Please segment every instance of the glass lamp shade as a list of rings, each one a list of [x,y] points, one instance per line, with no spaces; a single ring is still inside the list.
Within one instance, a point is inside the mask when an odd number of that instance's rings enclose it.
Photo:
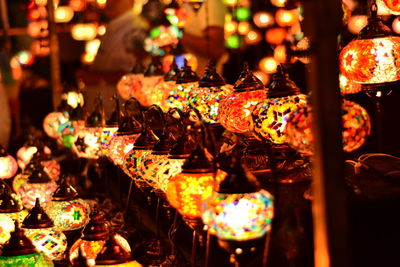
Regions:
[[[139,175],[140,168],[139,170],[138,166],[138,162],[139,164],[142,160],[144,158],[151,153],[151,149],[136,149],[134,148],[126,155],[123,166],[122,168],[127,175],[136,182],[136,184],[140,187],[141,184],[147,184],[144,178]]]
[[[0,245],[4,245],[10,238],[10,233],[14,231],[15,227],[13,218],[7,214],[3,213],[0,213]]]
[[[343,150],[346,152],[350,152],[356,150],[364,144],[371,131],[371,123],[370,118],[367,112],[364,108],[357,104],[347,100],[342,103],[342,115],[343,127],[342,136]],[[289,118],[286,129],[287,141],[290,146],[301,153],[308,155],[313,154],[313,138],[311,130],[312,120],[311,108],[306,108],[304,107],[293,113],[291,117]]]
[[[376,1],[378,8],[378,14],[381,15],[400,15],[400,5],[398,1],[394,0],[378,0]]]
[[[51,112],[44,118],[43,123],[43,128],[45,132],[49,137],[53,138],[57,138],[59,135],[58,130],[60,125],[69,121],[68,117],[63,113],[61,112]]]
[[[13,177],[16,173],[18,169],[18,167],[17,162],[13,156],[9,155],[0,155],[0,179],[7,179]]]
[[[209,201],[207,202],[205,210],[202,217],[205,224],[209,226],[210,233],[214,234],[220,239],[226,240],[243,241],[262,237],[265,233],[270,231],[273,215],[273,198],[271,194],[264,190],[261,190],[257,192],[240,194],[223,194],[219,193]]]
[[[23,170],[30,161],[35,153],[38,152],[38,147],[34,146],[31,146],[27,145],[29,146],[24,146],[20,148],[17,152],[17,162],[19,167]],[[44,146],[43,150],[44,154],[49,155],[51,155],[51,149],[46,146]]]
[[[278,25],[282,27],[289,27],[293,26],[297,21],[298,23],[298,10],[296,9],[289,9],[281,8],[277,10],[275,14],[275,20]]]
[[[176,158],[174,159],[170,158],[166,160],[164,160],[158,167],[157,165],[158,171],[156,172],[155,183],[155,188],[160,190],[166,193],[168,184],[171,178],[179,174],[182,170],[182,166],[184,163],[186,159],[184,158]]]
[[[0,265],[4,267],[29,266],[30,267],[52,267],[54,266],[53,262],[49,259],[42,253],[34,253],[32,254],[23,255],[17,256],[0,256]]]
[[[90,210],[89,205],[82,199],[78,198],[73,200],[57,201],[53,200],[47,204],[45,208],[48,215],[53,220],[56,227],[62,231],[70,231],[80,229],[86,225],[89,220],[89,216]]]
[[[163,81],[159,83],[154,87],[154,91],[152,95],[151,96],[151,102],[161,107],[164,112],[166,112],[169,110],[168,101],[168,97],[170,96],[171,92],[175,87],[176,86],[176,82],[171,80],[172,81]]]
[[[84,257],[86,258],[88,263],[93,264],[89,266],[94,266],[95,264],[95,260],[98,254],[100,253],[104,246],[106,242],[106,240],[89,241],[81,239],[78,239],[71,247],[70,251],[70,255],[69,258],[71,263],[73,259],[77,258],[79,253],[80,248],[82,252]],[[116,233],[114,237],[116,241],[126,252],[131,253],[131,249],[127,240],[120,235]]]
[[[341,94],[345,95],[346,94],[355,94],[362,91],[362,87],[361,84],[356,83],[348,79],[348,78],[341,74],[339,74],[339,85]]]
[[[67,239],[63,232],[60,231],[53,228],[44,228],[30,229],[24,228],[25,235],[30,239],[38,251],[44,253],[49,259],[54,260],[60,260],[64,258],[64,253],[67,247]]]
[[[199,111],[202,116],[202,119],[206,122],[212,124],[219,123],[218,118],[218,112],[221,100],[233,92],[233,85],[222,85],[224,86],[208,87],[198,87],[194,88],[192,92],[190,93],[189,102],[191,104]]]
[[[169,203],[183,216],[193,218],[200,218],[202,214],[202,206],[205,200],[207,200],[212,194],[215,182],[214,181],[213,173],[208,172],[206,173],[199,173],[181,172],[181,173],[171,178],[168,184],[166,193]],[[227,174],[219,169],[216,176],[216,183],[221,182]]]
[[[188,107],[188,101],[190,93],[197,86],[197,82],[189,82],[187,83],[177,84],[170,90],[169,95],[167,101],[167,105],[170,109],[175,108],[182,110]]]
[[[133,96],[136,97],[143,106],[149,106],[155,103],[152,102],[153,95],[155,95],[155,91],[154,88],[163,81],[163,76],[144,76],[142,79],[142,86],[140,92],[136,91],[134,92]]]
[[[55,160],[49,160],[47,161],[42,161],[41,164],[42,165],[44,170],[51,179],[55,181],[59,178],[61,170],[60,164]]]
[[[139,169],[138,175],[144,178],[145,181],[154,189],[158,189],[156,180],[157,178],[157,173],[161,171],[162,171],[161,168],[166,160],[167,160],[168,155],[166,154],[159,155],[151,153],[141,159],[140,163],[138,165],[138,171]]]
[[[140,92],[143,85],[142,80],[144,76],[143,74],[135,74],[132,73],[125,75],[121,78],[117,84],[117,90],[122,99],[127,100],[131,97],[133,97],[135,91]]]
[[[115,134],[118,129],[117,125],[116,127],[109,126],[111,127],[104,127],[101,132],[100,135],[99,139],[100,141],[101,154],[104,155],[109,155],[110,151],[110,143]]]
[[[35,204],[36,198],[39,198],[41,205],[44,206],[49,202],[51,201],[52,193],[56,190],[57,186],[55,182],[51,180],[51,181],[44,183],[31,183],[28,181],[20,186],[20,187],[17,192],[17,193],[21,198],[24,207],[29,209],[33,207]]]
[[[397,81],[400,79],[400,37],[396,36],[384,36],[386,37],[363,39],[353,39],[348,45],[344,47],[340,54],[339,60],[341,73],[351,81],[362,84],[379,84]]]
[[[78,157],[83,158],[94,159],[98,159],[100,155],[100,142],[99,142],[101,131],[102,133],[102,127],[87,127],[77,132],[74,138],[74,141],[72,145],[72,149]]]
[[[109,149],[109,153],[108,155],[116,165],[120,165],[124,164],[125,155],[130,152],[133,148],[134,147],[134,143],[139,135],[139,132],[134,134],[118,135],[118,134],[113,137],[110,142]]]
[[[287,120],[291,113],[303,105],[306,105],[306,95],[302,94],[293,95],[282,97],[270,98],[262,101],[256,105],[252,113],[252,120],[253,118],[252,128],[256,135],[272,142],[276,144],[282,144],[286,142],[286,137],[284,133],[285,128],[287,123]]]

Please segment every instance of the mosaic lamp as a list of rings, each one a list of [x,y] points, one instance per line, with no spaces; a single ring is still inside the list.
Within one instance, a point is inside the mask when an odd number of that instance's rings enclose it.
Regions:
[[[62,112],[52,112],[47,115],[46,116],[43,121],[43,128],[45,132],[49,137],[54,138],[58,138],[59,134],[58,130],[60,125],[68,122],[69,121],[69,117],[66,113]]]
[[[66,177],[63,177],[60,184],[54,193],[50,202],[46,205],[45,209],[47,213],[54,222],[55,226],[62,231],[71,231],[81,229],[87,224],[89,220],[90,208],[86,201],[78,197],[78,193],[68,182]]]
[[[137,108],[140,110],[140,104],[137,99],[132,98],[125,102],[125,114],[120,123],[118,129],[115,133],[114,137],[111,139],[109,149],[110,151],[108,155],[111,159],[116,165],[122,165],[124,162],[125,155],[132,150],[135,142],[141,132],[141,124],[137,121],[133,115],[129,110],[129,106],[136,103]]]
[[[16,173],[18,169],[17,161],[16,161],[14,157],[7,153],[5,149],[0,144],[0,179],[5,179],[12,178]]]
[[[355,150],[362,146],[371,132],[371,120],[366,110],[358,104],[347,100],[342,101],[342,121],[343,125],[342,130],[342,138],[343,150],[346,152],[350,152]],[[312,111],[311,107],[302,107],[291,115],[288,121],[286,129],[287,141],[289,145],[303,155],[309,156],[314,153],[313,137],[311,129],[313,121],[312,116]]]
[[[189,99],[189,103],[199,111],[201,115],[203,120],[207,123],[212,124],[218,124],[218,111],[220,102],[223,98],[232,93],[233,89],[231,85],[227,85],[223,79],[216,71],[215,64],[211,61],[210,61],[198,83],[198,87],[194,88],[190,93]]]
[[[274,74],[268,90],[268,95],[267,99],[263,100],[256,105],[252,112],[252,131],[255,133],[256,137],[267,140],[278,145],[286,143],[286,138],[284,131],[286,126],[287,120],[291,113],[303,105],[306,105],[306,95],[300,93],[300,89],[296,86],[294,82],[290,80],[287,74],[283,72],[282,66],[278,66],[278,72]]]
[[[18,223],[16,221],[15,226],[15,231],[11,232],[11,237],[8,243],[3,247],[1,256],[0,257],[0,266],[10,267],[19,266],[42,267],[53,267],[54,265],[52,261],[46,257],[44,253],[39,253],[30,240],[25,235],[24,231],[20,228]]]
[[[0,197],[0,245],[4,245],[10,238],[12,230],[14,232],[14,221],[22,222],[22,221],[27,214],[26,210],[23,210],[23,207],[21,201],[16,194],[12,193],[8,185],[3,184],[3,191]]]
[[[220,183],[212,197],[204,204],[205,209],[202,217],[204,222],[208,227],[210,233],[216,235],[220,246],[235,256],[242,256],[246,253],[253,253],[260,241],[271,229],[272,220],[274,215],[273,208],[273,198],[271,194],[260,187],[259,183],[254,175],[252,175],[240,161],[239,153],[235,153],[237,154],[233,159],[229,170],[225,179]]]
[[[101,154],[105,156],[109,154],[110,150],[109,147],[111,139],[115,136],[115,133],[118,129],[120,119],[122,115],[120,111],[119,100],[119,98],[116,93],[113,98],[114,98],[115,102],[115,108],[108,120],[105,123],[104,127],[101,132],[100,137]]]
[[[134,92],[140,90],[141,90],[142,84],[142,80],[144,76],[143,74],[144,72],[144,67],[138,62],[130,72],[123,76],[122,77],[117,84],[117,91],[119,95],[123,100],[127,100],[131,97],[133,97]]]
[[[183,67],[179,70],[178,75],[176,79],[176,84],[170,92],[167,100],[168,104],[167,104],[169,108],[177,108],[183,110],[187,108],[188,104],[189,95],[192,90],[197,86],[197,82],[199,79],[197,75],[188,64],[188,62],[185,58],[185,63]]]
[[[224,179],[226,173],[217,169],[214,178],[214,174],[212,164],[206,155],[205,151],[199,143],[185,162],[182,167],[182,171],[178,174],[170,179],[168,184],[166,193],[169,203],[180,213],[187,224],[196,232],[202,233],[203,225],[201,221],[202,207],[204,201],[211,197],[215,185]]]
[[[222,126],[229,131],[236,133],[246,133],[250,131],[251,117],[251,113],[255,105],[267,97],[267,89],[265,89],[263,83],[250,71],[247,63],[245,63],[243,70],[238,79],[235,83],[233,92],[221,100],[218,111],[218,119]]]
[[[104,113],[101,94],[99,95],[96,100],[94,111],[88,116],[85,122],[85,127],[76,133],[74,141],[72,145],[72,149],[78,157],[82,158],[93,159],[98,159],[100,155],[100,135],[105,124],[104,119]]]
[[[22,223],[22,228],[24,229],[26,237],[28,237],[31,241],[38,251],[44,253],[49,259],[54,260],[60,260],[64,258],[64,253],[67,247],[67,239],[63,232],[55,227],[53,222],[40,205],[39,200],[40,199],[36,199],[35,205],[30,211]]]
[[[343,48],[339,56],[340,72],[350,80],[356,83],[362,84],[362,88],[367,92],[378,92],[383,87],[399,80],[400,78],[400,37],[394,35],[390,29],[384,25],[381,19],[377,15],[377,6],[373,0],[371,7],[371,16],[368,20],[368,24],[361,30],[356,39],[352,40],[348,45]]]
[[[176,81],[179,70],[174,57],[174,59],[171,65],[169,70],[164,76],[164,77],[163,81],[157,84],[154,88],[154,92],[151,96],[151,102],[159,106],[163,109],[164,112],[167,112],[169,108],[168,103],[168,101],[167,101],[171,91],[175,87],[176,83]]]
[[[49,202],[51,201],[52,193],[56,190],[57,186],[54,180],[53,180],[47,175],[42,166],[36,164],[36,168],[32,170],[32,172],[29,176],[26,182],[21,185],[18,189],[17,193],[21,199],[24,207],[29,209],[34,206],[37,198],[39,198],[41,205],[45,206]]]

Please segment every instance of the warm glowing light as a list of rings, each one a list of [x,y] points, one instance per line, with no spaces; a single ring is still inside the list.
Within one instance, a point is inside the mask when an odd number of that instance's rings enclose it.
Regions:
[[[0,256],[0,265],[9,267],[20,266],[44,267],[54,267],[54,266],[53,262],[49,259],[42,253],[33,253],[35,254],[31,254],[16,256]]]
[[[127,100],[134,95],[134,91],[140,91],[142,87],[142,84],[143,74],[127,74],[122,77],[117,84],[117,90],[122,99]]]
[[[198,83],[196,82],[187,82],[189,83],[176,84],[174,88],[170,91],[170,96],[169,94],[167,102],[168,101],[167,105],[171,108],[177,108],[181,110],[182,110],[187,107],[188,103],[188,99],[191,91],[196,87]]]
[[[97,29],[97,33],[99,36],[103,36],[106,32],[106,26],[104,25],[99,25]]]
[[[18,150],[16,155],[17,157],[17,162],[19,167],[23,170],[30,161],[35,153],[39,150],[38,149],[36,146],[23,146]],[[43,150],[44,153],[48,155],[51,155],[51,150],[46,145]]]
[[[18,169],[17,160],[16,162],[15,158],[10,155],[0,155],[0,179],[7,179],[13,177],[16,173]]]
[[[34,1],[36,5],[41,6],[46,6],[47,4],[47,0],[36,0]]]
[[[265,28],[270,26],[274,24],[274,18],[272,14],[268,12],[262,11],[255,13],[253,17],[253,20],[256,26],[260,28]]]
[[[45,39],[37,39],[39,40],[34,40],[31,44],[30,49],[35,56],[38,57],[44,57],[49,55],[50,53],[49,41]]]
[[[73,11],[78,12],[79,12],[83,11],[86,7],[86,0],[70,0],[69,2],[69,6],[71,7]]]
[[[54,222],[55,227],[56,227],[62,231],[69,231],[81,229],[88,223],[89,219],[90,208],[86,201],[78,198],[77,199],[62,201],[57,201],[53,200],[47,204],[45,208],[48,215]]]
[[[52,180],[45,183],[33,183],[27,182],[21,185],[16,193],[21,197],[22,202],[25,207],[29,209],[35,206],[36,198],[39,198],[40,204],[44,206],[51,201],[52,194],[57,189],[57,184]]]
[[[400,15],[400,5],[398,1],[394,0],[376,0],[378,15]]]
[[[275,19],[277,24],[282,27],[289,27],[293,26],[297,21],[298,23],[298,13],[297,9],[292,9],[290,10],[282,8],[283,9],[278,9],[275,15]]]
[[[93,23],[78,23],[80,24],[75,24],[71,29],[71,33],[72,37],[76,40],[82,41],[86,41],[93,40],[97,35],[97,26]]]
[[[367,25],[368,21],[368,16],[366,15],[354,15],[350,17],[348,23],[348,29],[351,33],[356,34],[357,34]]]
[[[58,6],[55,10],[55,22],[58,23],[65,23],[70,22],[74,15],[74,12],[70,6]]]
[[[226,35],[232,34],[236,32],[238,27],[238,22],[236,21],[229,21],[231,22],[226,22],[224,26],[224,30]]]
[[[257,45],[262,40],[262,36],[261,33],[255,30],[250,30],[245,37],[245,42],[249,45]]]
[[[121,165],[124,164],[124,160],[127,153],[128,153],[133,149],[134,145],[134,143],[139,135],[138,133],[134,134],[118,135],[118,132],[117,135],[116,135],[111,139],[109,147],[110,152],[108,155],[113,162],[117,165]]]
[[[48,24],[47,20],[40,20],[38,21],[30,22],[27,27],[27,31],[28,35],[35,38],[40,37],[46,37],[48,34]]]
[[[19,52],[15,55],[15,56],[20,65],[24,66],[28,66],[32,64],[34,62],[34,58],[32,54],[28,51],[24,50]]]
[[[44,118],[43,123],[43,128],[45,132],[48,136],[52,138],[56,138],[59,136],[57,132],[60,125],[64,123],[68,122],[68,118],[64,113],[60,112],[51,112]]]
[[[287,1],[288,0],[271,0],[271,2],[274,6],[279,7],[284,7]]]
[[[400,20],[397,16],[393,21],[392,26],[393,31],[398,34],[400,34]]]
[[[260,70],[268,74],[271,74],[276,72],[277,71],[278,63],[274,57],[265,57],[260,60],[259,65]]]
[[[286,39],[287,31],[286,29],[278,27],[274,27],[276,28],[272,28],[268,29],[265,35],[266,41],[271,44],[279,45],[280,44]]]
[[[246,35],[250,30],[251,26],[249,22],[247,21],[240,21],[238,27],[238,33],[242,35]]]
[[[15,228],[14,221],[11,217],[6,214],[0,213],[0,245],[4,245],[10,238],[10,233],[14,231]]]
[[[184,158],[180,158],[178,159],[168,159],[162,162],[162,163],[159,167],[158,166],[159,170],[156,174],[155,181],[155,188],[160,190],[166,193],[168,184],[171,178],[179,174],[182,170],[182,166],[186,159]]]
[[[72,145],[72,149],[78,157],[85,158],[95,159],[99,158],[100,154],[100,144],[99,140],[101,131],[101,127],[92,127],[83,129],[76,133],[74,137],[74,141]]]
[[[97,54],[98,50],[99,47],[101,42],[100,39],[92,39],[94,40],[87,41],[85,45],[85,52],[89,54],[91,54],[95,56]]]
[[[106,6],[107,0],[96,0],[97,4],[100,8],[104,8]]]
[[[38,251],[44,253],[49,259],[54,260],[62,260],[64,257],[64,253],[67,247],[67,239],[63,232],[60,231],[53,228],[43,228],[31,229],[23,228],[26,236],[30,239]]]
[[[354,94],[359,92],[362,91],[362,87],[360,84],[353,82],[345,77],[344,75],[340,74],[339,75],[339,82],[340,92],[343,94]]]
[[[94,60],[96,55],[89,53],[85,52],[82,56],[81,59],[82,63],[88,65],[89,65],[94,62]]]

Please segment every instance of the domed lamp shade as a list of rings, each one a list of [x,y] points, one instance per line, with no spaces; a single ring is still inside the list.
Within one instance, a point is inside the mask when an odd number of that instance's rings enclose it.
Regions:
[[[15,225],[15,231],[11,233],[11,237],[8,243],[4,246],[2,250],[2,254],[0,257],[0,266],[20,266],[43,267],[53,267],[54,265],[52,261],[45,256],[45,254],[38,252],[35,247],[32,243],[25,235],[24,231],[20,228],[17,222]]]
[[[122,77],[117,84],[117,91],[120,97],[125,100],[128,100],[129,98],[134,96],[133,92],[141,90],[142,84],[142,80],[144,76],[143,74],[143,70],[141,65],[137,65],[131,72],[123,76]]]
[[[94,265],[97,256],[103,249],[109,236],[110,232],[110,223],[105,219],[105,215],[101,212],[95,211],[91,214],[91,218],[89,222],[85,227],[82,233],[82,237],[75,242],[71,247],[69,257],[71,263],[78,256],[80,249],[86,258],[88,263]],[[132,252],[131,251],[129,244],[125,238],[118,234],[113,234],[113,238],[115,238],[116,242],[128,253]]]
[[[202,212],[202,205],[212,194],[215,184],[217,184],[225,178],[226,174],[225,172],[218,170],[214,182],[214,175],[211,163],[208,161],[204,150],[199,144],[182,166],[182,172],[171,178],[168,184],[166,194],[169,202],[183,217],[185,221],[193,230],[197,231],[202,230],[201,218]]]
[[[171,90],[167,100],[169,108],[176,108],[182,110],[187,108],[189,96],[190,92],[197,86],[197,82],[199,79],[196,74],[191,68],[188,64],[187,60],[185,58],[185,64],[180,70],[178,74],[175,87]]]
[[[64,258],[64,253],[67,247],[67,239],[63,232],[54,228],[53,222],[48,216],[39,204],[39,200],[37,198],[35,205],[31,210],[27,216],[22,223],[22,227],[25,231],[25,235],[30,239],[38,251],[44,253],[49,259],[54,260],[60,260]]]
[[[18,169],[18,168],[17,162],[14,157],[7,153],[5,149],[0,145],[0,179],[5,179],[12,178],[16,173]]]
[[[284,73],[280,66],[277,73],[273,75],[273,79],[268,91],[268,98],[258,103],[252,112],[252,128],[257,137],[260,137],[269,141],[275,144],[283,144],[287,141],[284,132],[286,126],[287,120],[291,113],[301,106],[306,104],[306,95],[300,93],[300,89],[289,79],[287,74]]]
[[[26,210],[23,210],[22,202],[17,195],[13,194],[8,186],[4,184],[3,192],[0,196],[0,230],[1,228],[0,235],[0,245],[4,245],[10,238],[10,234],[14,229],[14,221],[20,222],[24,219],[27,214]]]
[[[125,103],[126,110],[125,115],[122,119],[117,131],[116,130],[115,136],[111,139],[110,144],[110,151],[109,156],[113,162],[117,165],[122,165],[124,162],[125,155],[132,150],[135,142],[141,132],[141,126],[140,124],[128,110],[127,106],[129,105],[130,101],[134,99],[133,97]],[[140,103],[136,100],[139,108],[140,110]]]
[[[140,91],[134,91],[133,96],[136,97],[143,106],[149,106],[156,103],[151,102],[154,94],[155,94],[155,87],[163,81],[164,74],[162,64],[158,57],[152,57],[152,61],[150,65],[149,65],[144,73],[144,77],[142,79],[142,86]]]
[[[68,115],[67,115],[62,112],[52,112],[47,115],[46,116],[43,121],[43,128],[45,132],[49,137],[54,138],[58,138],[59,136],[58,130],[60,125],[65,123],[69,121]]]
[[[42,153],[43,158],[47,157],[47,156],[51,155],[51,149],[46,146],[45,146],[38,141],[32,140],[28,140],[28,142],[18,150],[16,155],[17,157],[17,162],[19,167],[23,170],[26,166],[31,160],[35,153],[39,151]]]
[[[89,219],[90,208],[86,201],[78,197],[78,193],[67,181],[65,177],[63,177],[61,183],[53,194],[51,202],[48,203],[45,208],[47,213],[54,222],[55,226],[62,231],[70,231],[77,230],[82,228],[88,223]]]
[[[24,206],[29,209],[34,206],[37,198],[39,198],[41,205],[45,205],[51,201],[51,197],[53,193],[57,187],[56,183],[45,173],[42,166],[37,166],[32,172],[28,178],[27,182],[22,184],[18,189],[17,193],[20,197]]]
[[[220,102],[223,98],[232,93],[233,89],[232,85],[227,85],[220,75],[216,71],[215,66],[211,61],[206,68],[204,73],[199,82],[198,87],[194,88],[190,94],[189,103],[197,109],[200,113],[204,121],[210,124],[215,124],[219,123],[218,118],[218,111]]]
[[[171,91],[175,86],[176,85],[176,81],[179,70],[174,59],[171,65],[170,64],[170,69],[164,76],[164,77],[163,81],[157,84],[154,88],[154,92],[151,97],[152,97],[152,103],[157,105],[161,107],[164,112],[167,112],[169,108],[168,103],[167,101]]]
[[[342,104],[342,119],[343,125],[342,138],[343,150],[346,152],[350,152],[356,150],[364,144],[371,131],[371,121],[367,112],[364,108],[357,104],[348,100],[344,100]],[[285,133],[287,137],[287,141],[289,145],[300,153],[308,156],[312,155],[314,151],[313,144],[313,137],[311,129],[313,120],[312,121],[311,107],[302,107],[291,115],[288,121]]]
[[[271,194],[261,188],[256,178],[240,163],[240,159],[237,157],[232,160],[231,168],[226,177],[220,184],[216,192],[205,204],[205,210],[202,216],[204,222],[209,228],[210,233],[216,235],[220,246],[233,254],[237,253],[237,249],[241,248],[241,253],[250,252],[255,249],[257,241],[263,237],[266,233],[270,232],[272,221],[274,215],[273,208],[273,198]]]
[[[342,50],[339,58],[340,72],[350,80],[354,82],[362,84],[364,90],[369,91],[377,91],[379,87],[400,80],[400,37],[393,35],[391,31],[377,16],[376,4],[373,4],[371,10],[372,15],[368,20],[368,24],[359,33],[357,38],[353,40],[346,46]]]
[[[246,62],[243,70],[235,84],[233,93],[221,100],[218,111],[218,119],[222,126],[229,131],[236,133],[246,133],[250,131],[251,115],[252,110],[256,104],[266,98],[267,94],[267,89],[265,89],[263,83],[251,73]]]

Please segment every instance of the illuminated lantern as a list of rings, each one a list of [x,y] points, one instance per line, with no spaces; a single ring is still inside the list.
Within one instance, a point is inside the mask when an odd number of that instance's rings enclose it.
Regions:
[[[42,166],[37,165],[37,168],[34,169],[28,178],[27,182],[22,184],[18,189],[17,193],[21,198],[24,207],[28,208],[32,208],[35,204],[37,198],[39,198],[41,205],[45,205],[51,201],[51,197],[53,193],[57,187],[56,183],[45,173]]]
[[[394,0],[376,0],[376,2],[378,10],[378,15],[400,15],[400,5],[398,1]]]
[[[397,16],[393,21],[392,26],[393,31],[397,34],[400,34],[400,20]]]
[[[267,30],[265,36],[266,41],[271,44],[278,45],[282,43],[283,43],[286,38],[287,34],[287,30],[285,28],[275,27]]]
[[[233,20],[232,21],[226,22],[224,26],[224,30],[225,34],[230,35],[230,34],[234,34],[237,30],[238,26],[238,22]]]
[[[44,118],[43,123],[43,128],[45,132],[49,137],[53,138],[57,138],[58,136],[57,132],[60,125],[69,121],[68,116],[61,112],[51,112]]]
[[[15,231],[11,233],[11,237],[9,242],[2,248],[2,254],[0,257],[0,266],[19,266],[42,267],[53,267],[54,265],[52,261],[45,256],[45,254],[37,252],[36,248],[32,243],[25,235],[24,231],[19,228],[19,224],[17,222],[15,225]]]
[[[126,156],[122,168],[127,175],[135,181],[136,185],[140,188],[147,188],[149,187],[147,183],[144,178],[139,175],[139,170],[138,166],[145,157],[151,153],[151,150],[158,140],[158,138],[150,128],[149,126],[144,123],[142,126],[142,132],[135,142],[133,148]]]
[[[73,38],[74,39],[80,41],[89,41],[95,39],[95,38],[97,35],[97,26],[93,23],[79,23],[74,25],[73,25],[71,29],[71,34]]]
[[[353,15],[349,18],[348,25],[348,31],[354,34],[358,34],[368,23],[368,16],[366,15]]]
[[[239,133],[245,133],[250,130],[251,112],[255,105],[262,100],[266,98],[267,92],[262,82],[256,77],[252,73],[249,69],[247,63],[246,63],[242,72],[239,78],[234,85],[234,91],[223,99],[221,100],[218,111],[218,120],[224,128],[232,132]]]
[[[18,166],[16,161],[15,158],[8,154],[4,148],[0,145],[0,179],[7,179],[13,177],[16,173],[18,169]]]
[[[380,85],[384,85],[391,82],[394,82],[400,79],[400,37],[392,35],[391,30],[381,22],[383,21],[377,17],[376,10],[373,5],[371,11],[372,15],[368,20],[368,25],[359,32],[357,39],[353,40],[346,46],[342,50],[339,58],[340,72],[350,80],[363,85],[363,89],[367,91],[375,91],[379,89]]]
[[[206,68],[204,73],[199,82],[198,87],[194,88],[190,94],[189,103],[197,109],[200,113],[204,121],[210,124],[214,124],[219,123],[218,118],[218,113],[220,102],[223,98],[232,93],[233,89],[231,85],[227,85],[221,76],[216,72],[215,66],[211,61]]]
[[[253,74],[260,80],[261,80],[264,85],[267,85],[269,83],[270,77],[269,75],[262,71],[261,71],[257,70],[259,71],[254,71]]]
[[[242,35],[246,35],[250,30],[251,26],[249,22],[247,21],[240,21],[238,25],[238,33]]]
[[[165,113],[169,109],[167,100],[170,94],[170,91],[175,87],[176,83],[177,75],[179,70],[174,57],[174,59],[171,65],[169,70],[164,76],[164,77],[163,81],[157,84],[154,88],[154,92],[151,97],[151,102],[161,107]]]
[[[127,100],[134,95],[134,92],[137,91],[141,90],[142,86],[142,80],[144,76],[143,73],[143,66],[139,64],[137,64],[131,71],[131,72],[125,75],[118,81],[117,86],[117,91],[119,95],[122,99]]]
[[[12,193],[10,189],[7,185],[4,185],[3,192],[0,196],[0,230],[1,228],[0,235],[0,245],[4,245],[10,238],[10,234],[14,229],[14,221],[22,222],[25,217],[27,213],[23,208],[21,201],[16,194]]]
[[[202,212],[202,206],[205,200],[211,197],[214,185],[222,181],[225,177],[226,173],[216,169],[216,181],[214,181],[214,175],[211,163],[209,161],[206,156],[204,149],[203,150],[199,144],[182,166],[182,172],[179,174],[171,178],[168,184],[166,194],[170,204],[177,209],[187,223],[195,230],[198,230],[199,222]]]
[[[261,240],[265,234],[270,232],[271,228],[272,220],[274,216],[273,205],[273,198],[270,193],[260,188],[257,178],[248,171],[245,166],[240,163],[240,159],[235,157],[232,162],[230,169],[225,179],[221,182],[214,195],[204,204],[205,210],[202,216],[204,222],[208,227],[210,233],[217,236],[219,245],[235,256],[245,253],[253,253],[257,246],[257,242]]]
[[[56,230],[54,227],[53,221],[51,220],[39,204],[39,200],[37,198],[35,205],[31,210],[22,223],[22,227],[25,231],[25,235],[30,239],[38,251],[44,253],[49,259],[54,260],[59,260],[63,259],[64,253],[67,247],[67,239],[65,235],[60,230]]]
[[[69,2],[69,6],[71,7],[73,11],[78,12],[79,12],[83,11],[86,7],[86,0],[70,0]]]
[[[286,3],[288,0],[271,0],[271,2],[274,6],[279,7],[284,7]]]
[[[67,23],[73,18],[74,14],[74,12],[71,7],[67,6],[58,6],[55,10],[54,17],[55,15],[55,22],[58,23]]]
[[[253,17],[254,24],[259,28],[266,28],[274,24],[274,18],[272,14],[268,12],[262,11],[255,13]]]
[[[245,21],[250,19],[251,17],[251,11],[248,7],[240,6],[235,9],[236,17],[239,21]]]
[[[88,223],[89,219],[90,208],[86,201],[78,197],[78,193],[72,186],[68,184],[66,178],[63,178],[59,186],[54,193],[52,197],[52,201],[47,204],[45,208],[47,213],[54,222],[55,226],[58,229],[62,231],[70,231],[77,230],[82,228]]]
[[[344,75],[340,74],[339,75],[339,85],[341,94],[354,94],[359,92],[362,91],[362,87],[361,84],[356,83],[346,78]]]
[[[110,151],[108,155],[116,165],[120,165],[124,164],[125,155],[130,152],[133,148],[136,140],[141,132],[141,126],[139,122],[135,119],[133,115],[127,111],[121,122],[116,132],[114,137],[111,139],[110,144],[109,151]],[[126,107],[129,105],[127,103],[125,103]]]
[[[286,137],[284,133],[287,121],[292,112],[302,106],[306,105],[306,95],[300,93],[300,89],[289,78],[287,74],[283,72],[281,66],[279,72],[273,75],[273,79],[268,91],[268,98],[258,103],[252,111],[252,117],[253,121],[252,125],[252,129],[257,136],[267,140],[275,144],[284,144],[286,141]]]
[[[187,107],[189,94],[192,90],[196,86],[199,79],[196,74],[187,63],[187,60],[185,60],[185,64],[180,70],[178,74],[176,82],[176,86],[170,91],[168,98],[168,104],[169,108],[177,108],[181,110],[185,109]]]
[[[251,30],[246,34],[245,38],[245,42],[249,45],[256,45],[261,42],[262,38],[262,37],[261,33],[255,30]]]
[[[364,144],[371,131],[371,125],[370,118],[367,112],[364,108],[357,104],[348,100],[344,100],[342,104],[342,119],[343,125],[342,138],[343,150],[346,152],[350,152],[356,150]],[[287,123],[286,130],[287,142],[292,148],[305,155],[312,155],[314,151],[313,145],[313,138],[311,128],[313,122],[311,108],[303,107],[292,114]]]
[[[104,213],[94,210],[90,217],[91,217],[89,223],[85,227],[82,233],[82,237],[77,240],[71,247],[69,255],[70,262],[77,258],[80,250],[86,258],[89,266],[93,266],[95,264],[95,260],[97,256],[103,249],[110,234],[110,223],[106,219]],[[129,244],[125,238],[118,234],[112,234],[116,241],[126,252],[130,254],[131,250]]]
[[[259,65],[260,70],[266,73],[267,74],[271,74],[277,71],[278,64],[277,60],[273,57],[265,57],[260,60]]]
[[[275,14],[275,19],[277,24],[282,27],[289,27],[293,26],[297,21],[298,23],[298,10],[296,9],[290,9],[280,8],[282,9],[278,9]]]

